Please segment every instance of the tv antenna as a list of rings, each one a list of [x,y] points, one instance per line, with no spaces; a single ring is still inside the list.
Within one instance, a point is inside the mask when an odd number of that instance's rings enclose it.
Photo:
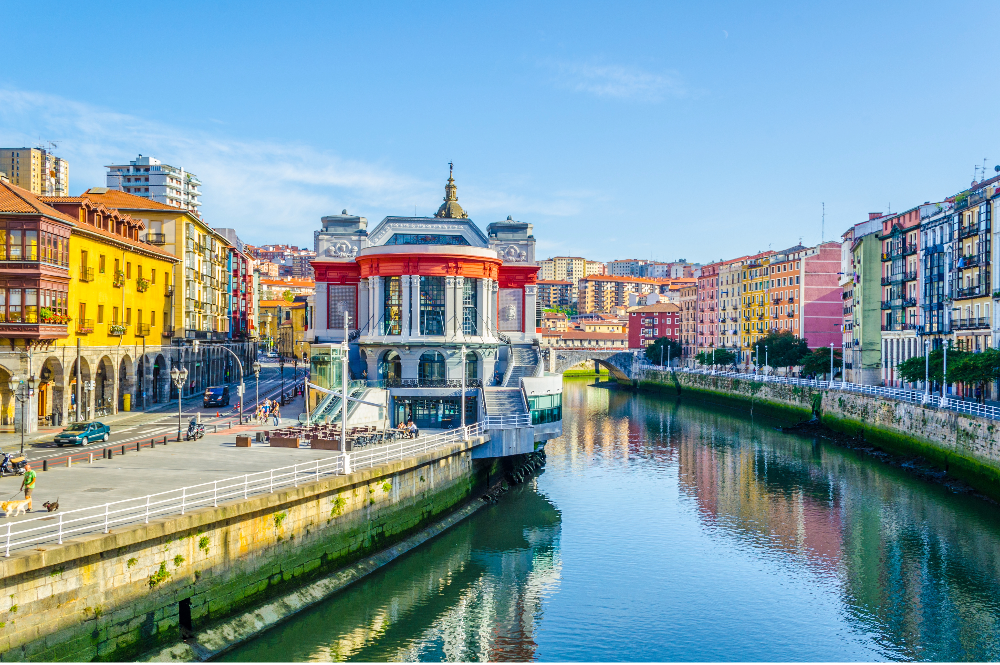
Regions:
[[[825,239],[825,202],[822,202],[822,206],[821,229],[821,244]]]

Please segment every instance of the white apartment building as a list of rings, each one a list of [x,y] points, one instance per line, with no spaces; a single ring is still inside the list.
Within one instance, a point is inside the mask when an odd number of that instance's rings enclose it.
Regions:
[[[122,191],[181,209],[188,210],[199,216],[201,182],[195,175],[183,169],[164,164],[154,158],[140,154],[137,159],[126,165],[107,165],[107,188]]]
[[[574,257],[560,256],[543,260],[537,263],[540,267],[538,279],[544,280],[567,281],[571,282],[570,298],[573,303],[578,302],[578,286],[579,280],[594,274],[600,275],[605,273],[605,265],[597,261],[589,261],[582,257]]]

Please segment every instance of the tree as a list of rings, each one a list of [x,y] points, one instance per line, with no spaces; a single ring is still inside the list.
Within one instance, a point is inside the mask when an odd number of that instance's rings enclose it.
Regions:
[[[831,351],[829,347],[822,347],[814,350],[805,357],[802,362],[803,369],[803,373],[809,375],[821,375],[829,373],[831,364],[830,359]],[[842,367],[842,355],[840,349],[833,349],[834,360],[833,364],[835,368]]]
[[[661,348],[662,350],[662,361],[665,365],[669,359],[671,361],[680,357],[682,352],[681,344],[677,341],[666,337],[657,338],[654,343],[646,347],[645,352],[646,358],[653,364],[661,364]]]
[[[695,356],[695,360],[702,365],[707,366],[725,366],[732,365],[736,360],[736,355],[730,350],[723,348],[717,348],[714,352],[710,351],[701,352]]]
[[[806,340],[797,337],[790,331],[773,331],[753,343],[753,348],[756,355],[759,351],[758,364],[762,365],[765,361],[765,346],[766,348],[766,362],[773,367],[783,367],[787,368],[801,364],[803,359],[809,352]]]
[[[289,290],[285,290],[282,294],[282,299],[291,304],[294,302],[294,294]]]
[[[1000,350],[990,348],[978,353],[957,352],[961,356],[952,363],[952,356],[955,352],[949,352],[949,370],[947,379],[951,382],[960,382],[970,385],[978,385],[981,391],[985,392],[985,384],[1000,378]]]

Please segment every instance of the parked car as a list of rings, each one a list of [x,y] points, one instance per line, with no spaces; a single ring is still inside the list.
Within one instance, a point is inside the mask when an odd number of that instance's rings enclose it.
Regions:
[[[230,390],[228,386],[214,386],[206,389],[203,399],[203,407],[216,406],[229,406],[230,402]]]
[[[268,351],[265,355],[266,358],[272,359],[276,359],[279,357],[278,356],[277,352],[273,351],[269,352]]]
[[[110,433],[110,427],[100,422],[93,421],[73,424],[55,436],[54,442],[60,447],[66,444],[81,445],[86,445],[91,442],[96,441],[108,441]]]

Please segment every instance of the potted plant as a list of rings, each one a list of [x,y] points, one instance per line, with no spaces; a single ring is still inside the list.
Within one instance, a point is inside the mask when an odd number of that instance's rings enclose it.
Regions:
[[[142,277],[138,277],[136,283],[138,293],[143,293],[147,291],[150,285],[150,281]]]
[[[113,285],[115,287],[121,287],[124,285],[125,277],[124,272],[120,270],[116,270],[114,274],[114,278]]]
[[[111,323],[109,327],[109,334],[113,336],[119,336],[124,335],[127,330],[126,324],[115,323]]]

